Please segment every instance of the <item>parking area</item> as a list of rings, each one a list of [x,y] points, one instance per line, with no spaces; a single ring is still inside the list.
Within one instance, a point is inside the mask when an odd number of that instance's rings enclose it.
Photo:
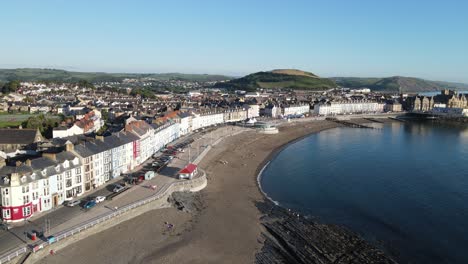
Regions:
[[[132,202],[146,198],[152,195],[163,186],[170,183],[178,180],[177,174],[183,168],[194,160],[210,143],[219,138],[240,129],[235,127],[233,128],[229,127],[221,129],[214,127],[181,138],[139,166],[131,173],[110,181],[108,185],[104,186],[99,189],[80,198],[78,202],[72,206],[61,206],[53,209],[45,214],[34,217],[8,230],[4,230],[0,229],[0,254],[8,251],[22,244],[27,244],[33,242],[31,239],[31,232],[44,233],[45,236],[70,228],[92,218],[97,217],[109,211],[115,210]],[[154,177],[149,180],[140,180],[147,172],[155,172]],[[122,189],[117,192],[113,192],[117,184],[121,185]]]

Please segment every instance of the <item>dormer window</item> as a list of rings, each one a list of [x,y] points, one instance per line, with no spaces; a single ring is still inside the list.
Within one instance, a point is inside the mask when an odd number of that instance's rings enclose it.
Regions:
[[[46,176],[46,170],[45,169],[41,171],[42,176]]]
[[[36,176],[36,174],[34,173],[32,174],[30,175],[32,176],[30,176],[32,180],[35,180]]]
[[[25,183],[27,179],[26,180],[26,176],[23,175],[21,178],[21,182],[24,183]]]
[[[9,184],[10,180],[8,177],[3,177],[3,180],[4,184]]]
[[[55,167],[56,172],[59,172],[60,170],[60,166],[59,165]]]

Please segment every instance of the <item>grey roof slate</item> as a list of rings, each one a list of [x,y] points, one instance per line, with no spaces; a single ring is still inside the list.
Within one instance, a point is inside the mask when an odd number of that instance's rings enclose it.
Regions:
[[[33,129],[0,129],[0,144],[20,144],[25,145],[34,143],[35,141],[36,134],[37,130]]]

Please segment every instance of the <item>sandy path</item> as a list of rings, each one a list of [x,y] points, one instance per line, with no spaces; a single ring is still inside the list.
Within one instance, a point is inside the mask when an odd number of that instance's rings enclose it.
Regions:
[[[45,258],[41,263],[175,263],[253,263],[256,251],[261,248],[260,234],[262,230],[259,221],[259,212],[254,202],[263,199],[256,182],[256,176],[263,163],[280,147],[296,139],[320,130],[336,127],[336,124],[324,121],[296,124],[282,127],[278,135],[264,135],[253,132],[247,132],[227,139],[210,151],[200,165],[208,173],[208,186],[201,192],[204,208],[198,213],[193,215],[172,209],[155,210],[69,246],[52,257]],[[165,232],[164,221],[175,223],[176,229],[170,233]],[[227,161],[224,165],[220,160]]]

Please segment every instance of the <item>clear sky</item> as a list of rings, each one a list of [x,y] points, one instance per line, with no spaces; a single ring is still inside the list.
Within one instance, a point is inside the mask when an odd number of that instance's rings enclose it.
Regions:
[[[429,79],[468,82],[468,1],[462,0],[280,0],[130,0],[126,1],[84,0],[29,0],[0,1],[0,68],[33,67],[60,68],[70,70],[120,72],[160,72],[215,73],[234,75],[242,75],[257,71],[281,68],[295,68],[310,71],[322,76],[391,76],[396,75],[420,77]]]

